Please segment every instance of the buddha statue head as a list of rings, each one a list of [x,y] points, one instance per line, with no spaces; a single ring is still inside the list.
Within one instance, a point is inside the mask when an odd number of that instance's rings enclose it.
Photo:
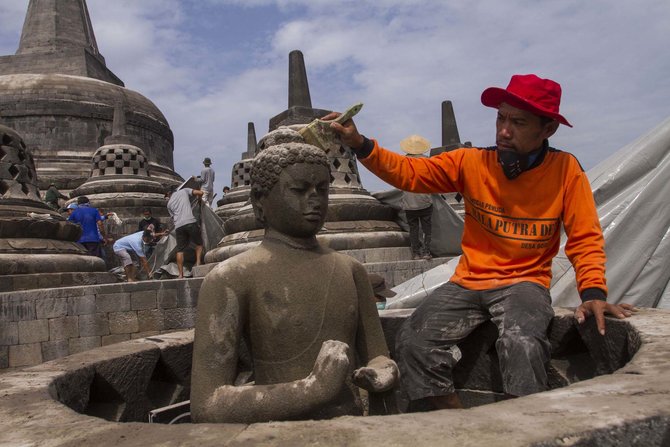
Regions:
[[[307,238],[314,237],[322,227],[327,213],[330,174],[327,156],[322,150],[308,144],[291,142],[272,146],[262,151],[253,161],[251,172],[251,199],[256,217],[267,230],[272,229],[289,236],[299,238]]]

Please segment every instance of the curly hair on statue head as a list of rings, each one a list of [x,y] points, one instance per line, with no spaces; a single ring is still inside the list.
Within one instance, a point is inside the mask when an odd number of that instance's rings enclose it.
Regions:
[[[262,151],[253,159],[251,169],[250,176],[251,190],[252,196],[258,197],[269,193],[272,188],[278,180],[281,173],[287,166],[299,163],[319,164],[329,169],[329,164],[328,159],[324,151],[314,146],[302,143],[285,143],[273,146]]]

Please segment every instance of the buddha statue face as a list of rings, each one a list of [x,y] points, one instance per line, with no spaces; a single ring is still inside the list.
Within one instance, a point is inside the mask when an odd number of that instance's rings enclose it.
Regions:
[[[324,224],[327,210],[330,175],[328,159],[324,152],[318,148],[304,143],[288,142],[271,146],[263,150],[254,158],[250,174],[251,182],[251,199],[256,217],[265,227],[291,237],[302,238],[314,237]]]
[[[280,174],[278,180],[268,193],[260,197],[257,204],[260,208],[265,222],[265,226],[292,237],[305,238],[315,236],[323,225],[327,213],[329,184],[330,180],[329,171],[327,167],[321,164],[307,163],[297,163],[285,167]]]

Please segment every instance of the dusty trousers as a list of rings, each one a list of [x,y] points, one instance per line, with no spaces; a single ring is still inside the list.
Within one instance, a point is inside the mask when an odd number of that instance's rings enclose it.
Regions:
[[[403,324],[396,338],[396,358],[400,371],[400,386],[410,400],[418,400],[426,397],[447,395],[455,391],[451,371],[462,356],[456,345],[481,324],[490,320],[497,326],[499,335],[495,345],[499,359],[504,391],[510,395],[521,396],[547,390],[546,366],[550,358],[550,344],[547,338],[548,327],[554,315],[548,290],[543,286],[530,282],[523,282],[495,289],[480,291],[466,289],[449,281],[429,295]]]

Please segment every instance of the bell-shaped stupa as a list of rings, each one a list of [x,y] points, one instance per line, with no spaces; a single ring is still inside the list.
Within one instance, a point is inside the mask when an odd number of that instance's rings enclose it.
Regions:
[[[126,134],[126,113],[123,101],[119,101],[115,109],[112,135],[106,138],[104,144],[93,155],[90,176],[87,181],[70,193],[71,197],[87,196],[94,206],[108,212],[115,212],[124,223],[115,237],[123,236],[138,231],[138,224],[145,209],[151,210],[153,216],[166,223],[169,217],[164,196],[166,187],[164,181],[158,181],[152,177],[149,164],[144,151],[138,146],[141,141]]]
[[[22,135],[27,146],[34,156],[41,189],[45,189],[52,181],[62,191],[74,189],[88,179],[91,157],[112,132],[113,108],[118,98],[123,95],[127,101],[127,134],[137,139],[145,152],[149,169],[155,177],[174,182],[183,181],[174,171],[173,156],[174,139],[166,118],[154,104],[140,93],[124,88],[124,83],[108,68],[98,48],[85,0],[30,0],[18,49],[15,55],[0,56],[0,107],[4,124],[14,129]]]
[[[234,164],[232,171],[230,190],[225,196],[217,202],[216,214],[224,221],[232,216],[248,203],[250,195],[250,176],[251,163],[258,151],[258,146],[256,138],[255,127],[253,123],[249,121],[248,126],[247,151],[242,153],[241,160]]]
[[[95,273],[105,271],[105,264],[101,258],[88,255],[85,249],[76,242],[81,234],[81,227],[65,220],[65,218],[45,204],[39,196],[38,183],[33,157],[19,134],[6,126],[0,124],[0,284],[0,291],[18,290],[43,286],[68,285],[109,281],[108,273]]]
[[[328,156],[331,174],[328,215],[324,226],[317,237],[321,243],[336,250],[357,251],[358,259],[365,259],[365,251],[383,248],[404,248],[409,246],[408,236],[395,221],[397,212],[391,207],[382,203],[362,187],[355,157],[350,149],[335,138],[324,149]],[[289,56],[289,102],[287,110],[270,119],[270,133],[259,142],[259,151],[284,138],[292,139],[301,137],[297,131],[314,119],[325,116],[330,111],[312,108],[303,56],[300,51],[292,51]],[[251,206],[247,204],[239,209],[234,215],[224,220],[225,236],[216,249],[209,251],[205,257],[207,263],[220,261],[243,251],[260,242],[264,232],[254,215]],[[401,256],[409,255],[409,250],[400,250]]]

